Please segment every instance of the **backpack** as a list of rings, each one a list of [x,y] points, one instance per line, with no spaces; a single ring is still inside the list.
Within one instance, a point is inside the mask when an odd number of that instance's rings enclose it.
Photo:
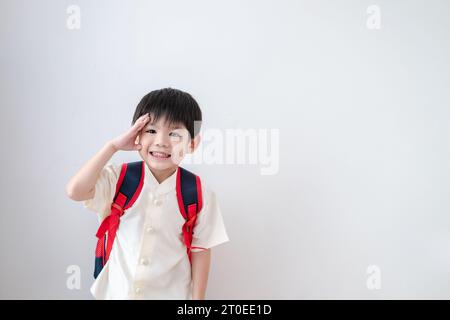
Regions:
[[[120,175],[116,185],[115,195],[112,201],[110,215],[103,220],[96,234],[98,239],[95,254],[95,263],[94,278],[97,278],[99,274],[108,260],[120,221],[120,217],[124,214],[127,209],[131,208],[141,192],[143,185],[145,173],[145,161],[139,161],[122,164]],[[186,221],[182,227],[183,241],[187,248],[187,254],[192,265],[191,248],[206,249],[204,248],[191,246],[194,226],[196,221],[197,215],[202,208],[202,194],[200,177],[181,167],[178,167],[176,179],[176,193],[179,210],[183,217]]]

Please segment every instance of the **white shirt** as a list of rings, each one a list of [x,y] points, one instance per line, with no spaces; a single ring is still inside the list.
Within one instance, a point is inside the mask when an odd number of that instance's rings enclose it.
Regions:
[[[182,226],[186,222],[179,210],[176,195],[176,172],[159,184],[146,164],[144,185],[139,196],[132,207],[127,210],[121,218],[109,259],[94,282],[90,290],[96,299],[177,299],[188,300],[192,299],[192,289],[191,267],[182,235]],[[198,213],[191,246],[210,248],[229,241],[215,193],[207,189],[202,181],[203,209]],[[95,186],[95,194],[94,198],[84,201],[84,207],[98,213],[99,222],[109,215],[117,181],[120,174],[121,165],[107,164],[102,170]],[[193,253],[203,249],[192,249]]]

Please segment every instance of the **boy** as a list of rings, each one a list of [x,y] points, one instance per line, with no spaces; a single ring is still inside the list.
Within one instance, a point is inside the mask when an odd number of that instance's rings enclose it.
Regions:
[[[91,287],[91,292],[96,299],[204,299],[210,264],[211,247],[229,241],[215,194],[202,184],[201,190],[203,204],[201,211],[197,215],[192,241],[192,266],[189,259],[183,239],[182,227],[186,221],[181,214],[178,206],[175,187],[178,166],[185,154],[194,152],[200,143],[199,129],[193,124],[202,120],[201,111],[195,99],[189,94],[180,90],[168,88],[153,91],[144,96],[136,108],[131,127],[127,132],[107,142],[101,150],[83,166],[69,182],[66,187],[67,196],[76,201],[84,201],[85,207],[98,213],[100,223],[110,214],[116,186],[120,174],[121,166],[107,163],[117,151],[137,151],[144,162],[145,172],[143,187],[132,207],[125,211],[121,218],[109,257],[106,263]]]

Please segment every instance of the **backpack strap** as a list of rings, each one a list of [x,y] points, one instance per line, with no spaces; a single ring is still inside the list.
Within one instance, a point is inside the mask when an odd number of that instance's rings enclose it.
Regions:
[[[132,206],[138,197],[142,189],[145,175],[145,162],[143,161],[127,163],[122,164],[120,175],[116,185],[115,194],[111,206],[110,215],[103,220],[97,232],[96,236],[98,239],[95,256],[95,263],[94,278],[96,278],[101,271],[108,260],[116,234],[118,228],[120,223],[120,218],[128,208]]]
[[[202,210],[202,195],[201,182],[200,177],[181,167],[178,168],[176,180],[176,193],[180,212],[186,221],[182,228],[184,242],[187,248],[187,251],[190,263],[192,263],[191,252],[192,248],[207,249],[200,247],[191,247],[192,241],[193,231],[198,213]]]

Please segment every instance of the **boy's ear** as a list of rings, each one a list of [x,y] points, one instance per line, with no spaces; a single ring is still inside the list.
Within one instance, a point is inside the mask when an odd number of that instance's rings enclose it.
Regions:
[[[196,150],[200,143],[201,139],[200,134],[198,134],[193,138],[195,139],[191,139],[191,141],[189,147],[188,153],[192,153]]]

